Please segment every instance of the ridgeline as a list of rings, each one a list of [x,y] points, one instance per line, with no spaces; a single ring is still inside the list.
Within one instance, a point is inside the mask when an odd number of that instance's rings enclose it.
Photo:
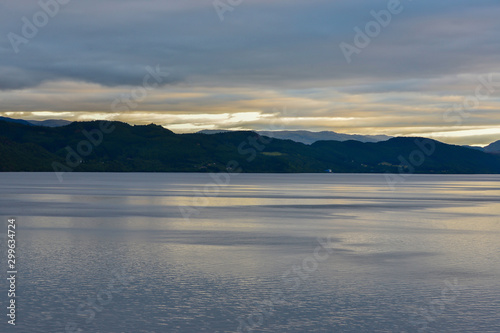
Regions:
[[[375,143],[364,143],[356,141],[319,141],[309,145],[289,140],[272,139],[253,132],[229,132],[217,134],[177,134],[158,125],[131,125],[119,122],[76,122],[60,127],[31,126],[12,122],[0,121],[0,171],[38,171],[117,172],[218,172],[222,171],[268,173],[321,173],[327,170],[337,173],[381,173],[490,174],[500,173],[500,156],[460,146],[450,145],[429,139],[401,137]]]

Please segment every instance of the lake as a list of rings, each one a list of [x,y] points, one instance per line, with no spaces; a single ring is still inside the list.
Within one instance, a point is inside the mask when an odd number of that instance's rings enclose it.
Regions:
[[[500,332],[500,175],[411,175],[391,187],[383,174],[262,174],[216,175],[179,173],[137,174],[117,173],[66,173],[61,183],[54,173],[0,173],[0,225],[3,271],[7,273],[7,219],[16,217],[17,246],[16,327],[7,324],[7,281],[1,291],[3,308],[0,331],[27,332],[386,332]]]

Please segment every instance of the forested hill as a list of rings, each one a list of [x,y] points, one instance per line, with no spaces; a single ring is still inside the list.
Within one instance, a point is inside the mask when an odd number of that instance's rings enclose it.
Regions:
[[[309,145],[288,140],[273,139],[250,132],[230,132],[210,135],[202,134],[178,134],[156,125],[133,126],[119,122],[74,122],[66,126],[50,128],[0,121],[0,171],[38,171],[161,172],[215,172],[220,171],[243,172],[324,172],[330,168],[333,172],[372,173],[376,172],[407,173],[500,173],[500,156],[462,147],[421,138],[396,138],[376,143],[364,143],[356,141],[319,141]]]

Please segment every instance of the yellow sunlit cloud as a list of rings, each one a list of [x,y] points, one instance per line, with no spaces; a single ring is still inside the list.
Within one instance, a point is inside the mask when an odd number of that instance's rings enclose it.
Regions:
[[[44,82],[39,87],[7,92],[0,91],[0,115],[30,120],[63,119],[74,121],[84,121],[98,119],[122,121],[133,124],[158,124],[177,132],[192,132],[204,129],[236,129],[273,130],[274,125],[279,124],[279,129],[322,131],[327,130],[351,134],[385,134],[395,136],[420,136],[431,137],[448,143],[469,142],[484,145],[500,139],[500,107],[500,100],[493,97],[483,100],[475,110],[468,110],[468,117],[462,119],[461,123],[447,122],[443,116],[454,104],[462,102],[465,96],[454,94],[441,94],[409,92],[351,93],[332,88],[293,90],[260,89],[255,87],[201,86],[165,86],[150,90],[143,99],[134,102],[128,111],[118,112],[111,108],[113,101],[131,92],[134,87],[121,86],[108,87],[82,82]],[[454,80],[448,79],[445,84],[452,84]]]

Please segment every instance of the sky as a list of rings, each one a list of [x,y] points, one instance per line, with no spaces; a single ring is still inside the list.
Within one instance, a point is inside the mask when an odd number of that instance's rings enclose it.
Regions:
[[[106,119],[138,124],[157,123],[176,132],[192,132],[204,129],[243,129],[266,130],[287,129],[326,130],[355,134],[384,134],[396,136],[423,136],[454,144],[484,145],[500,139],[500,7],[499,1],[425,0],[352,0],[346,1],[300,0],[66,0],[14,1],[0,0],[0,116],[37,120],[50,119],[85,120]]]

